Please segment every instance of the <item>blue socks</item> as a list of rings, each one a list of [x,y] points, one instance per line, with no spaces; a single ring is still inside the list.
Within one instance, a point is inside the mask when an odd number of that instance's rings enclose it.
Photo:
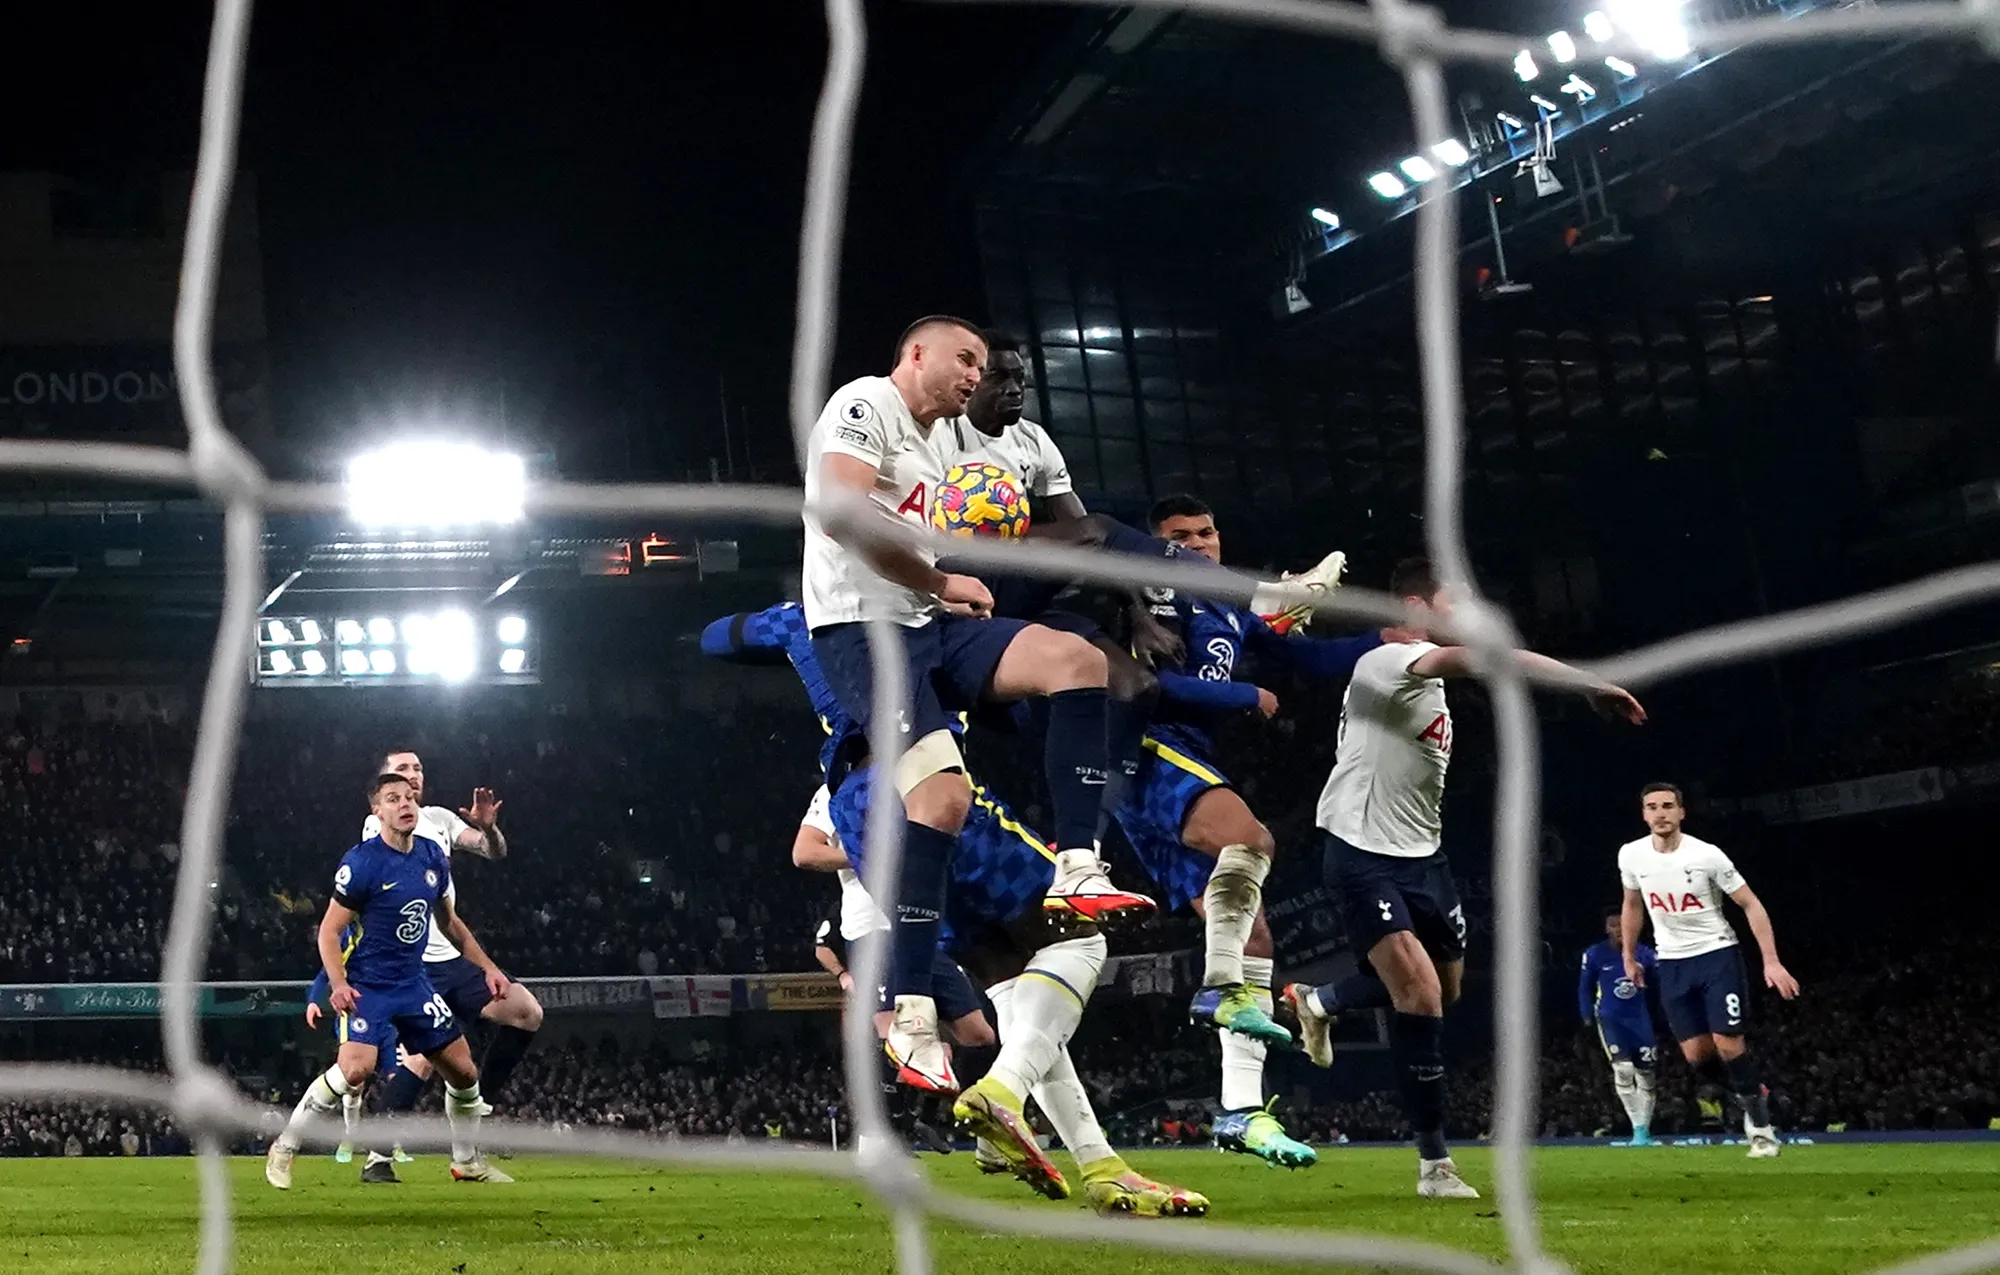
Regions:
[[[892,942],[886,989],[890,1006],[898,995],[932,995],[933,971],[951,861],[956,844],[956,835],[907,820],[895,915],[892,919]]]
[[[1045,771],[1053,809],[1053,830],[1058,850],[1094,849],[1107,782],[1107,692],[1102,686],[1061,691],[1048,696],[1048,726],[1045,745]]]

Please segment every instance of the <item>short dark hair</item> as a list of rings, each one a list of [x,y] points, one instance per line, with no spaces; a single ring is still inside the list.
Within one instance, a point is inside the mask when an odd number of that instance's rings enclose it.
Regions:
[[[976,323],[947,314],[929,314],[908,325],[898,337],[893,356],[892,366],[899,365],[912,341],[923,329],[933,326],[947,326],[959,328],[985,341],[984,329]]]
[[[1602,915],[1605,920],[1615,917],[1622,918],[1623,906],[1622,901],[1605,905],[1602,910]]]
[[[377,775],[369,784],[367,790],[367,798],[371,806],[381,791],[387,786],[394,783],[399,783],[410,787],[410,782],[407,777],[396,773],[386,772]]]
[[[402,744],[389,747],[378,755],[379,768],[380,773],[388,773],[389,769],[386,764],[390,757],[405,754],[421,757],[418,749]]]
[[[1156,528],[1167,519],[1178,517],[1213,517],[1213,511],[1208,504],[1192,494],[1180,493],[1161,498],[1148,510],[1147,523],[1149,528]]]
[[[1640,795],[1643,803],[1645,797],[1658,793],[1671,793],[1677,804],[1685,806],[1685,800],[1682,790],[1676,785],[1670,782],[1660,781],[1646,784],[1642,789]]]
[[[1417,555],[1398,562],[1390,574],[1389,593],[1397,599],[1416,597],[1429,602],[1441,588],[1431,559]]]
[[[986,343],[990,355],[1000,353],[1013,353],[1019,355],[1023,354],[1022,343],[1011,335],[999,330],[989,328],[978,333]]]

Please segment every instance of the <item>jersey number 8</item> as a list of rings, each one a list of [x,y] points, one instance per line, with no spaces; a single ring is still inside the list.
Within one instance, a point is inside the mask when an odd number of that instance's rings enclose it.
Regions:
[[[1732,992],[1725,995],[1725,1007],[1729,1018],[1728,1025],[1733,1026],[1739,1025],[1741,1021],[1741,1001],[1738,994]]]

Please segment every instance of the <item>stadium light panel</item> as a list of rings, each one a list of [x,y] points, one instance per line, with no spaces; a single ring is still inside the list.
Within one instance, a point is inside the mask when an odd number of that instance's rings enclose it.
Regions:
[[[1375,174],[1368,178],[1367,183],[1377,194],[1386,199],[1398,198],[1407,193],[1407,185],[1391,173],[1384,171]]]
[[[1582,21],[1585,32],[1596,43],[1605,43],[1614,38],[1615,30],[1612,22],[1608,15],[1602,11],[1591,11],[1585,15]]]
[[[1605,58],[1605,65],[1621,77],[1627,79],[1635,78],[1638,73],[1636,66],[1623,58],[1614,56]]]
[[[368,672],[369,664],[366,654],[359,649],[349,648],[340,652],[340,661],[343,674],[354,677]]]
[[[1421,183],[1433,179],[1437,174],[1437,168],[1422,156],[1411,156],[1401,161],[1398,166],[1402,173],[1414,182]]]
[[[269,640],[275,643],[289,643],[293,641],[293,636],[288,626],[282,620],[273,620],[266,623]]]
[[[1321,207],[1315,207],[1309,211],[1312,219],[1329,228],[1336,230],[1340,228],[1341,223],[1338,214]]]
[[[393,674],[397,667],[397,660],[393,651],[385,649],[373,649],[368,654],[368,667],[373,674],[384,675]]]
[[[1609,16],[1616,25],[1641,42],[1655,58],[1671,61],[1687,57],[1692,50],[1686,25],[1681,15],[1686,0],[1609,0]]]
[[[1565,93],[1574,95],[1580,103],[1590,102],[1598,95],[1596,87],[1575,74],[1571,74],[1560,90]]]
[[[527,655],[526,651],[517,647],[509,647],[501,652],[499,659],[499,669],[504,674],[512,675],[521,673],[526,665]]]
[[[407,672],[414,676],[431,676],[439,670],[434,647],[426,644],[413,644],[408,648],[404,664]]]
[[[432,441],[397,442],[351,459],[347,464],[346,485],[349,514],[363,527],[437,527],[512,523],[522,519],[527,473],[521,456],[491,451],[473,444]]]
[[[316,645],[323,641],[323,635],[318,621],[309,618],[301,621],[301,640],[306,643]]]
[[[302,653],[301,660],[302,669],[305,674],[316,677],[325,675],[328,668],[327,660],[323,654],[317,650],[309,649]]]
[[[1537,64],[1530,50],[1524,49],[1517,54],[1513,64],[1514,71],[1522,82],[1530,82],[1537,78],[1540,72]]]
[[[339,644],[345,646],[362,644],[365,634],[362,626],[358,620],[342,618],[335,621],[336,638]]]
[[[1546,38],[1549,49],[1559,64],[1568,64],[1576,60],[1577,50],[1574,39],[1565,31],[1557,31]]]
[[[291,674],[294,670],[295,666],[290,654],[282,649],[270,651],[270,661],[273,672],[277,674]]]
[[[1543,111],[1552,114],[1562,114],[1562,108],[1555,103],[1539,95],[1531,95],[1530,101]]]
[[[1525,122],[1517,116],[1505,111],[1501,111],[1496,113],[1496,120],[1505,128],[1514,133],[1525,133],[1527,128]]]
[[[372,644],[386,646],[394,643],[396,634],[393,622],[385,617],[376,617],[369,620],[367,624],[368,639]]]
[[[509,615],[500,619],[496,630],[498,638],[504,645],[517,646],[525,641],[527,632],[527,622],[523,616]]]
[[[1470,153],[1467,147],[1457,139],[1446,139],[1430,147],[1432,155],[1445,164],[1452,167],[1462,166],[1470,160]]]

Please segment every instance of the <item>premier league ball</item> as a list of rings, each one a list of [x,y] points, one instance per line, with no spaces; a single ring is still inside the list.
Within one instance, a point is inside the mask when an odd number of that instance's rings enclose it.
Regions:
[[[935,492],[930,521],[936,529],[955,535],[983,535],[1018,539],[1030,526],[1030,503],[1016,476],[989,462],[973,462],[950,467]]]

